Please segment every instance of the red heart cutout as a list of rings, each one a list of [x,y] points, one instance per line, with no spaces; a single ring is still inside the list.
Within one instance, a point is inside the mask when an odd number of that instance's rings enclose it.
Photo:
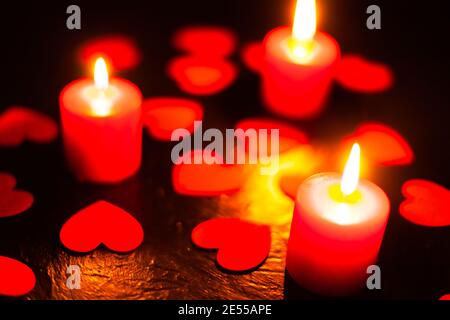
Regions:
[[[98,201],[81,210],[71,217],[63,226],[60,232],[60,240],[65,247],[73,251],[85,253],[92,251],[102,244],[113,251],[120,252],[129,252],[137,248],[142,243],[144,235],[143,229],[138,221],[126,211],[106,201]]]
[[[217,261],[220,266],[228,270],[240,272],[254,269],[264,262],[270,251],[271,241],[271,236],[270,227],[266,225],[258,225],[235,218],[216,218],[204,222],[195,227],[191,235],[192,240],[195,245],[204,249],[218,249],[217,257]]]
[[[430,181],[418,179],[413,179],[404,183],[402,187],[402,192],[406,199],[400,205],[400,214],[409,221],[415,224],[431,227],[441,227],[450,225],[450,190],[440,185]]]
[[[394,80],[393,73],[389,67],[381,63],[370,61],[361,56],[348,54],[342,57],[338,67],[336,78],[339,84],[348,89],[354,91],[366,93],[377,92],[384,91],[392,87]]]
[[[185,56],[183,57],[175,58],[168,64],[168,73],[171,78],[176,81],[180,89],[192,95],[211,95],[222,91],[231,85],[237,75],[237,71],[233,63],[226,60],[193,56]]]
[[[445,294],[447,295],[443,295],[439,300],[444,301],[445,299],[445,301],[449,300],[450,302],[450,294]]]
[[[78,59],[80,63],[91,68],[93,68],[96,58],[103,57],[107,62],[108,66],[117,71],[127,70],[135,68],[141,62],[141,53],[133,39],[124,35],[111,35],[93,39],[83,44],[78,51]],[[92,72],[92,69],[88,71]]]
[[[31,269],[23,263],[11,258],[0,256],[0,296],[18,297],[24,295],[28,293],[34,288],[36,281],[35,275]]]
[[[346,151],[354,142],[358,142],[361,146],[364,157],[378,164],[391,166],[396,165],[407,165],[412,163],[414,159],[414,154],[408,142],[395,130],[381,123],[372,123],[368,122],[360,125],[357,129],[355,133],[345,138],[344,141],[345,146],[343,147]]]
[[[172,172],[172,180],[175,191],[180,194],[194,196],[214,196],[236,192],[241,188],[245,180],[245,173],[243,165],[223,165],[223,160],[221,156],[208,153],[201,150],[195,150],[183,155],[174,166]],[[207,158],[209,162],[216,162],[212,164],[203,163],[197,164],[193,163],[196,156],[202,156]]]
[[[246,44],[241,51],[241,59],[245,66],[252,71],[258,73],[262,71],[264,60],[264,53],[262,44],[259,42],[251,42]]]
[[[267,129],[267,150],[270,150],[271,143],[270,132],[271,129],[279,129],[279,152],[282,153],[296,146],[308,143],[308,136],[302,131],[295,127],[288,124],[284,122],[271,119],[267,118],[248,118],[238,122],[235,128],[238,129],[246,130],[253,129],[257,131],[263,129]],[[237,135],[239,139],[246,142],[246,149],[248,152],[249,146],[248,139],[245,139],[245,136]],[[259,150],[254,150],[257,152]]]
[[[218,57],[225,57],[230,55],[235,51],[237,39],[234,33],[230,30],[223,27],[215,26],[194,26],[192,27],[186,27],[176,32],[172,40],[173,46],[179,50],[184,51],[190,54],[200,56],[205,56],[209,57],[213,56]]]
[[[171,141],[172,132],[176,129],[187,129],[191,134],[194,130],[194,121],[200,121],[203,117],[203,107],[197,102],[187,99],[164,97],[146,99],[142,104],[143,116],[143,122],[150,135],[159,140],[166,141]]]
[[[11,174],[0,172],[0,218],[12,216],[19,214],[30,208],[34,200],[32,194],[28,192],[19,190],[13,190],[16,185],[16,179]]]
[[[4,113],[0,115],[0,147],[13,147],[18,146],[23,143],[25,139],[37,143],[47,143],[56,139],[58,132],[58,128],[55,121],[46,115],[28,108],[19,106],[11,106]]]

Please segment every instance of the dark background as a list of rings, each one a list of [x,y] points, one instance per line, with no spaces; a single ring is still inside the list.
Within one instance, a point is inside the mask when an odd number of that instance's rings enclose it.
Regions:
[[[224,272],[214,265],[214,254],[194,249],[189,240],[192,227],[210,217],[245,215],[247,204],[245,193],[238,197],[200,198],[181,197],[173,192],[170,180],[170,144],[156,142],[144,135],[144,155],[142,167],[138,175],[117,186],[97,186],[77,183],[66,169],[60,141],[47,145],[25,144],[19,148],[0,150],[0,170],[13,173],[18,178],[18,187],[32,192],[36,198],[33,208],[18,216],[0,220],[0,254],[24,261],[34,270],[39,280],[28,299],[274,299],[319,298],[298,287],[285,275],[284,262],[289,223],[274,223],[272,251],[265,264],[256,271],[237,275]],[[386,63],[394,69],[396,85],[391,91],[373,95],[355,94],[335,86],[326,113],[318,120],[296,123],[311,135],[318,144],[336,145],[343,134],[351,132],[359,122],[366,120],[381,121],[399,130],[410,142],[416,154],[416,162],[410,167],[376,168],[373,180],[386,190],[391,200],[392,210],[379,260],[382,271],[382,290],[362,292],[354,298],[373,299],[435,299],[450,291],[450,228],[427,228],[413,225],[399,216],[397,208],[401,200],[400,187],[409,178],[427,178],[449,187],[449,93],[448,10],[443,6],[447,1],[407,2],[394,1],[320,0],[319,28],[330,33],[340,42],[343,52],[355,52]],[[272,27],[291,23],[294,0],[138,1],[111,1],[1,2],[1,54],[2,88],[0,96],[0,112],[13,103],[40,109],[58,120],[58,95],[64,85],[86,72],[75,60],[75,50],[84,40],[110,33],[124,33],[135,38],[143,52],[144,61],[136,70],[121,74],[140,86],[145,97],[160,95],[183,95],[167,77],[164,68],[171,57],[179,54],[170,47],[169,38],[177,28],[192,24],[209,24],[229,26],[239,35],[241,45],[248,41],[260,39]],[[59,244],[58,235],[62,224],[76,211],[100,198],[111,201],[135,215],[145,228],[145,243],[135,252],[128,255],[115,254],[101,249],[87,255],[71,254]],[[200,99],[205,106],[205,124],[210,127],[229,128],[240,118],[266,114],[259,99],[257,77],[242,66],[239,78],[231,88],[220,94]],[[80,4],[82,12],[82,31],[66,30],[66,7],[71,4]],[[366,30],[366,7],[376,3],[382,8],[382,30]],[[65,285],[67,267],[78,263],[82,269],[82,289],[69,291]],[[232,59],[240,64],[238,53]]]

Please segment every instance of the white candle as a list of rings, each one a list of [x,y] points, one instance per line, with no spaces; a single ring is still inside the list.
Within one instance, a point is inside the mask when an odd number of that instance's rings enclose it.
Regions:
[[[340,295],[350,293],[363,286],[365,282],[367,267],[375,263],[383,237],[389,214],[389,200],[381,188],[367,180],[359,180],[359,145],[355,144],[343,175],[336,173],[323,173],[315,175],[305,180],[299,188],[296,200],[287,255],[287,270],[294,280],[309,290],[322,294],[331,295]]]

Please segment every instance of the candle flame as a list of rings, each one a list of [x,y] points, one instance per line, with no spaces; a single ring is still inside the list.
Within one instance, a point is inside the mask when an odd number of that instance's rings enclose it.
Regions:
[[[293,26],[292,31],[292,37],[297,41],[306,43],[312,41],[316,32],[316,4],[315,0],[297,0],[296,6]]]
[[[109,77],[106,63],[104,59],[100,57],[96,60],[94,70],[94,75],[95,93],[90,102],[93,115],[102,117],[109,115],[111,111],[112,101],[108,94],[109,88]]]
[[[96,60],[95,64],[94,75],[94,81],[97,88],[97,89],[101,90],[105,90],[108,88],[109,84],[109,79],[108,72],[105,60],[101,57]]]
[[[343,172],[340,189],[342,193],[346,196],[351,195],[356,189],[358,185],[360,170],[360,147],[358,143],[354,143],[352,147],[351,152]]]

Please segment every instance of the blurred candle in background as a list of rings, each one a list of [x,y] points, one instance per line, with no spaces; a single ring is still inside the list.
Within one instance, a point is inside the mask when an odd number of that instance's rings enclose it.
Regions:
[[[360,149],[358,144],[354,144],[342,177],[336,173],[323,173],[315,175],[305,180],[299,188],[296,199],[287,255],[287,269],[292,278],[302,286],[316,293],[327,295],[344,295],[352,293],[363,287],[368,276],[367,267],[375,263],[379,252],[388,218],[390,205],[387,196],[378,186],[366,180],[359,180]]]
[[[103,58],[98,58],[95,64],[94,79],[85,78],[71,82],[63,90],[60,96],[60,108],[64,145],[68,164],[79,180],[96,183],[117,183],[131,176],[138,171],[141,162],[142,132],[141,110],[142,96],[138,87],[127,80],[116,78],[109,79],[106,63]]]
[[[324,33],[316,31],[316,7],[315,0],[297,0],[293,27],[279,27],[269,32],[266,36],[263,43],[264,57],[264,63],[262,71],[262,93],[265,104],[269,110],[279,115],[295,119],[310,118],[317,116],[322,111],[328,95],[336,67],[340,57],[340,49],[338,43],[330,36]]]

